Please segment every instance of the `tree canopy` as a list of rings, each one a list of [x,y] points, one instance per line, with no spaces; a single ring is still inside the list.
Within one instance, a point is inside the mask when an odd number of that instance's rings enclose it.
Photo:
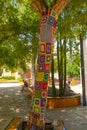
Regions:
[[[0,20],[1,18],[0,25],[0,30],[1,34],[0,39],[0,66],[8,66],[11,70],[11,68],[15,68],[22,67],[20,68],[25,69],[26,67],[26,63],[30,61],[31,59],[32,45],[31,40],[33,36],[37,39],[38,21],[38,17],[36,13],[31,10],[30,5],[28,1],[25,2],[25,0],[20,2],[20,3],[17,1],[10,0],[8,1],[0,1]]]
[[[34,52],[36,51],[37,53],[38,45],[38,31],[40,14],[39,13],[34,11],[31,6],[31,3],[35,5],[35,3],[39,3],[40,7],[48,7],[46,8],[53,7],[55,2],[57,5],[59,1],[60,3],[60,0],[36,0],[38,1],[32,0],[1,0],[0,3],[0,20],[1,18],[0,25],[0,65],[1,67],[6,65],[7,66],[10,68],[15,68],[20,67],[25,68],[27,62],[31,61],[32,49],[32,47],[36,46]],[[59,16],[57,24],[57,30],[55,34],[55,37],[62,38],[72,39],[72,38],[76,39],[81,33],[84,37],[85,36],[87,28],[87,1],[85,0],[71,0],[69,4],[66,7],[61,13]],[[32,39],[36,39],[35,41]],[[32,43],[33,41],[34,45]]]

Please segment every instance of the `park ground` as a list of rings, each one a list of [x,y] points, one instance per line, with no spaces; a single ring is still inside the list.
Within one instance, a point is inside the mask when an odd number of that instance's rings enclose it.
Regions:
[[[22,93],[20,90],[21,90],[21,84],[19,83],[0,83],[0,130],[4,130],[8,124],[13,118],[17,117],[21,117],[22,120],[24,120],[28,118],[29,107],[30,105],[31,99],[29,95],[25,92]],[[87,106],[82,106],[82,103],[81,105],[77,107],[65,108],[48,109],[47,108],[46,114],[46,118],[49,119],[58,120],[62,120],[64,123],[67,129],[68,130],[78,130],[76,129],[83,130],[87,130]],[[72,86],[72,89],[77,92],[82,94],[81,91],[82,91],[81,84],[79,84],[75,86]]]

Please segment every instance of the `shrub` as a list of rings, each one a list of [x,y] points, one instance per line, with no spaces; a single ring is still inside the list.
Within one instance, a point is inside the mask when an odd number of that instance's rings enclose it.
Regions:
[[[2,76],[0,79],[12,80],[15,80],[15,77],[13,76]]]

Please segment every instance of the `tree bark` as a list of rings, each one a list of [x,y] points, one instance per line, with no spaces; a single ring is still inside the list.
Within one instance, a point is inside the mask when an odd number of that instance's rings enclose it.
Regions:
[[[52,96],[55,97],[56,95],[56,91],[54,78],[54,56],[52,55],[51,70],[51,74],[52,84]]]

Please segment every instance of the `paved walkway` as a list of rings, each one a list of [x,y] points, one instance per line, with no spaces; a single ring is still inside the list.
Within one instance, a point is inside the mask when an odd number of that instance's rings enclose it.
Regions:
[[[12,118],[19,117],[23,118],[23,119],[27,117],[28,116],[28,112],[29,108],[30,100],[29,96],[25,93],[21,93],[20,89],[21,90],[20,84],[16,83],[4,83],[6,84],[0,83],[0,130],[4,130],[7,125],[12,119]]]
[[[21,93],[21,89],[20,84],[17,83],[13,84],[8,84],[8,83],[3,85],[3,84],[0,83],[0,130],[4,130],[7,125],[11,120],[12,118],[17,117],[21,117],[23,119],[27,117],[28,117],[28,112],[31,98],[30,100],[30,97],[25,93]],[[87,107],[85,106],[86,107],[80,106],[76,107],[66,108],[60,108],[51,110],[47,109],[47,113],[46,114],[48,119],[61,120],[63,121],[67,129],[68,130],[87,130]],[[72,88],[76,90],[78,88]],[[80,89],[79,89],[81,86],[78,89],[78,93]]]

